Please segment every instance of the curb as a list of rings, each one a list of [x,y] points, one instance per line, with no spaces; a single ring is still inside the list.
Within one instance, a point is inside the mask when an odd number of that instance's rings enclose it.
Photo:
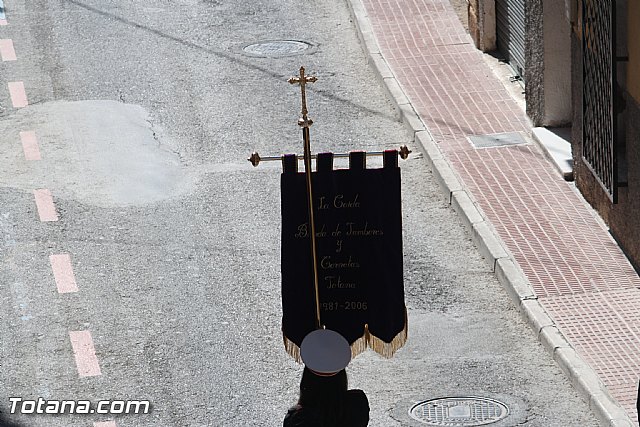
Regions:
[[[414,109],[409,99],[396,79],[380,50],[364,6],[361,0],[347,0],[364,51],[380,82],[398,109],[398,118],[405,124],[427,160],[435,178],[445,194],[446,200],[471,232],[473,240],[482,256],[488,261],[492,270],[505,289],[527,323],[535,333],[537,338],[551,355],[589,407],[605,427],[634,427],[627,414],[610,395],[593,369],[579,357],[539,302],[521,269],[505,248],[490,223],[486,220],[438,147],[428,129]]]

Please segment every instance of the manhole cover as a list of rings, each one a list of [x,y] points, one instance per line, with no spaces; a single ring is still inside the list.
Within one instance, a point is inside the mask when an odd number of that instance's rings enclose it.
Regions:
[[[415,405],[410,409],[409,413],[412,418],[428,425],[435,426],[450,426],[454,427],[463,426],[481,426],[490,424],[501,420],[505,418],[509,415],[509,410],[506,404],[500,402],[492,399],[480,397],[449,397],[424,401]]]
[[[314,47],[312,44],[303,41],[291,40],[278,40],[274,41],[268,41],[251,44],[244,47],[243,51],[249,55],[263,57],[276,57],[301,54],[304,53],[310,53],[309,50]]]
[[[528,143],[519,132],[510,132],[508,133],[503,133],[487,135],[482,135],[470,136],[469,139],[472,145],[476,148],[484,148],[519,145]]]

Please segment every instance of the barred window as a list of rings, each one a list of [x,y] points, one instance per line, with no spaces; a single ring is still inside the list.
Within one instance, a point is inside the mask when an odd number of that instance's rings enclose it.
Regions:
[[[616,0],[582,0],[583,101],[582,152],[583,160],[609,196],[613,203],[617,203],[618,177],[618,146],[617,142],[616,85]]]

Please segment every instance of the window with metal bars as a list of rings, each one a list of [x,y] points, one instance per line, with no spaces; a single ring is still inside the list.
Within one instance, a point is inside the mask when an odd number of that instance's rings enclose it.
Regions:
[[[582,44],[583,66],[583,119],[582,152],[583,160],[606,192],[613,203],[617,203],[618,187],[618,151],[616,98],[619,90],[616,83],[617,78],[616,65],[616,0],[582,0]]]

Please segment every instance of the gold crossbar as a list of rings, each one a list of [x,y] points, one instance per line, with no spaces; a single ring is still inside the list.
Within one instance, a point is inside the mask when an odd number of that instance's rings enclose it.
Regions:
[[[284,156],[269,156],[261,157],[257,152],[253,152],[251,156],[247,160],[251,162],[254,167],[258,166],[260,162],[265,161],[278,161],[282,160]],[[398,155],[399,155],[401,159],[406,160],[411,152],[406,145],[402,145],[398,151]],[[384,155],[384,151],[373,151],[371,152],[366,152],[366,156],[369,157],[380,156]],[[333,153],[333,158],[349,158],[349,153]],[[298,155],[295,157],[299,160],[304,160],[304,155]],[[317,154],[312,154],[311,157],[313,159],[317,159]]]

